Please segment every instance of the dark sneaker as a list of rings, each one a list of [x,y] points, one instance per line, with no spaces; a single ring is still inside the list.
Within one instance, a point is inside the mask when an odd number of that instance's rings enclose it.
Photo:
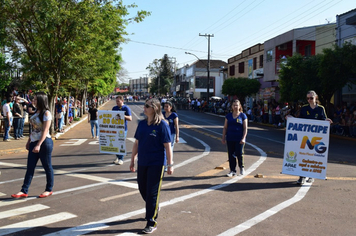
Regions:
[[[305,185],[306,178],[304,177],[300,177],[297,182],[297,184],[303,185],[304,183]]]
[[[142,230],[143,233],[150,234],[154,232],[157,228],[158,227],[148,226],[146,227]]]
[[[313,183],[314,182],[314,178],[307,178],[309,179],[305,182],[309,183]]]

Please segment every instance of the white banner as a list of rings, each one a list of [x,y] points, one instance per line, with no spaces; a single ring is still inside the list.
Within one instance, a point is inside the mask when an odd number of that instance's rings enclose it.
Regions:
[[[288,118],[287,121],[285,141],[284,158],[282,170],[282,173],[292,175],[322,179],[326,179],[326,174],[328,158],[329,141],[330,123],[326,121],[308,119]]]
[[[113,154],[126,155],[125,134],[125,126],[124,122],[125,116],[125,111],[112,111],[98,110],[99,135],[99,151],[102,153],[109,153]]]

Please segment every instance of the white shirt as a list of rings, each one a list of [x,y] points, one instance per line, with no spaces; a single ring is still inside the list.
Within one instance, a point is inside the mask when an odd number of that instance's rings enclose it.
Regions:
[[[10,118],[13,116],[9,105],[8,103],[7,103],[3,105],[3,113],[5,118],[6,118],[7,120],[8,114]]]

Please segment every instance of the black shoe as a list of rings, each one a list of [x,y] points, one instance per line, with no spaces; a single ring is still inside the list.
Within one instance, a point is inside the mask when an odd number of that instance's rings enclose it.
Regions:
[[[297,184],[301,185],[305,184],[306,178],[304,177],[300,177],[297,182]]]

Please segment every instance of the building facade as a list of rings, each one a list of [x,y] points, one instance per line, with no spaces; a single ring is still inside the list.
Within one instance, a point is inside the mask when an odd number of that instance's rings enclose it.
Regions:
[[[336,32],[336,44],[341,47],[346,42],[356,45],[356,8],[350,11],[336,16],[336,25],[337,23]],[[356,87],[353,83],[344,87],[342,91],[338,91],[334,96],[334,104],[337,105],[345,104],[345,103],[349,106],[356,102]],[[356,78],[352,79],[356,80]]]
[[[174,94],[178,97],[203,98],[207,98],[208,86],[207,88],[208,83],[207,66],[208,60],[199,60],[190,65],[187,65],[177,70],[175,74],[175,78],[174,85],[175,89]],[[209,97],[213,96],[217,96],[222,97],[222,87],[225,77],[222,71],[227,65],[227,63],[223,61],[219,60],[210,60],[210,68],[209,93]]]
[[[129,80],[129,83],[130,93],[134,95],[145,96],[149,96],[150,91],[149,90],[149,86],[148,86],[151,81],[151,78],[147,77],[141,77],[137,79],[133,79]]]

